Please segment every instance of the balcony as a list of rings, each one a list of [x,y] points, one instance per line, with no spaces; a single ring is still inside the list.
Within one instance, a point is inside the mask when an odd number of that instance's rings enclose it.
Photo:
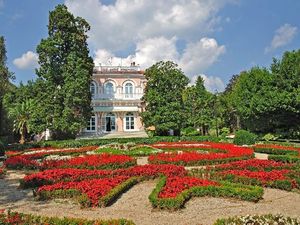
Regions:
[[[142,98],[143,94],[143,93],[114,93],[110,94],[100,94],[92,96],[92,100],[140,100]]]

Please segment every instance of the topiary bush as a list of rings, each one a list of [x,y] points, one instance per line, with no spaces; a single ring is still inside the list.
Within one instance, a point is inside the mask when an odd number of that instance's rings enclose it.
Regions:
[[[240,130],[235,133],[235,137],[233,143],[237,145],[251,145],[255,144],[255,143],[257,136],[254,134],[248,131],[244,130]]]

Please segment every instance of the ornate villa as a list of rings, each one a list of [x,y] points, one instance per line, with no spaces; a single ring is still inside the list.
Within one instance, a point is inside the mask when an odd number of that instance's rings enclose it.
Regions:
[[[143,73],[138,66],[133,63],[129,66],[98,66],[94,68],[91,86],[90,87],[92,98],[93,115],[88,123],[87,128],[82,132],[86,135],[101,135],[106,133],[119,132],[124,132],[143,131],[144,129],[139,113],[143,111],[141,99],[146,84],[146,80]]]

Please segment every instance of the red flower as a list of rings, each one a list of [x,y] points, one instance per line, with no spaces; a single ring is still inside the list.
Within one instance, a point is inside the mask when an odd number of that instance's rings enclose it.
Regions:
[[[216,182],[192,177],[169,177],[168,176],[167,181],[164,187],[159,194],[159,197],[162,198],[168,198],[175,197],[183,191],[188,189],[192,187],[199,186],[219,186],[220,184]]]

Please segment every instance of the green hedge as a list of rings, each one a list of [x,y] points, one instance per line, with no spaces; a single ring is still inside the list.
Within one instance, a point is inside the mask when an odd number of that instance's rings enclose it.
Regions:
[[[250,145],[255,144],[255,142],[257,138],[258,137],[254,134],[248,131],[244,130],[238,130],[235,134],[234,140],[233,143],[237,145]]]
[[[126,155],[135,157],[144,156],[148,156],[152,154],[154,154],[158,152],[158,150],[148,146],[137,146],[127,150],[118,149],[110,147],[100,148],[96,150],[96,153],[105,153],[121,155]]]
[[[298,154],[298,152],[294,150],[277,149],[273,148],[264,148],[256,147],[254,146],[253,148],[255,152],[262,153],[278,155],[293,155],[297,156]]]
[[[103,139],[87,139],[75,140],[53,141],[48,141],[42,142],[41,141],[40,146],[44,147],[49,146],[62,148],[69,147],[79,147],[95,145],[103,145],[113,143],[124,143],[133,142],[137,144],[152,144],[158,142],[176,142],[181,140],[182,141],[207,141],[218,142],[220,139],[216,137],[206,136],[181,137],[175,136],[154,136],[156,137],[144,138],[125,138]]]
[[[224,219],[219,219],[213,224],[216,225],[238,225],[253,224],[257,225],[261,224],[276,225],[281,225],[296,224],[294,225],[300,224],[300,220],[296,218],[284,217],[286,216],[280,215],[275,215],[269,214],[267,215],[256,215],[252,216],[250,215],[244,216],[232,217]]]
[[[221,182],[221,186],[193,187],[184,191],[179,194],[174,198],[159,198],[158,196],[164,186],[165,186],[167,178],[162,176],[157,185],[150,195],[149,199],[151,203],[154,208],[173,210],[179,209],[183,207],[186,201],[193,197],[211,196],[214,197],[230,197],[239,199],[243,200],[256,202],[262,198],[263,194],[263,190],[261,187],[236,184],[232,184],[227,182]]]
[[[300,157],[299,157],[292,155],[269,155],[268,158],[270,160],[279,161],[277,162],[292,163],[300,163]]]
[[[71,218],[63,217],[65,218],[51,217],[44,217],[30,214],[26,214],[14,212],[9,212],[6,214],[0,214],[0,224],[3,225],[40,225],[44,224],[51,225],[101,225],[135,225],[132,221],[124,219],[120,219],[100,220],[93,220],[79,219]]]
[[[231,162],[236,161],[245,160],[249,159],[254,158],[254,155],[251,156],[237,157],[218,159],[199,160],[191,161],[169,161],[153,160],[148,162],[151,164],[172,164],[180,166],[198,166],[209,165],[222,164]]]

